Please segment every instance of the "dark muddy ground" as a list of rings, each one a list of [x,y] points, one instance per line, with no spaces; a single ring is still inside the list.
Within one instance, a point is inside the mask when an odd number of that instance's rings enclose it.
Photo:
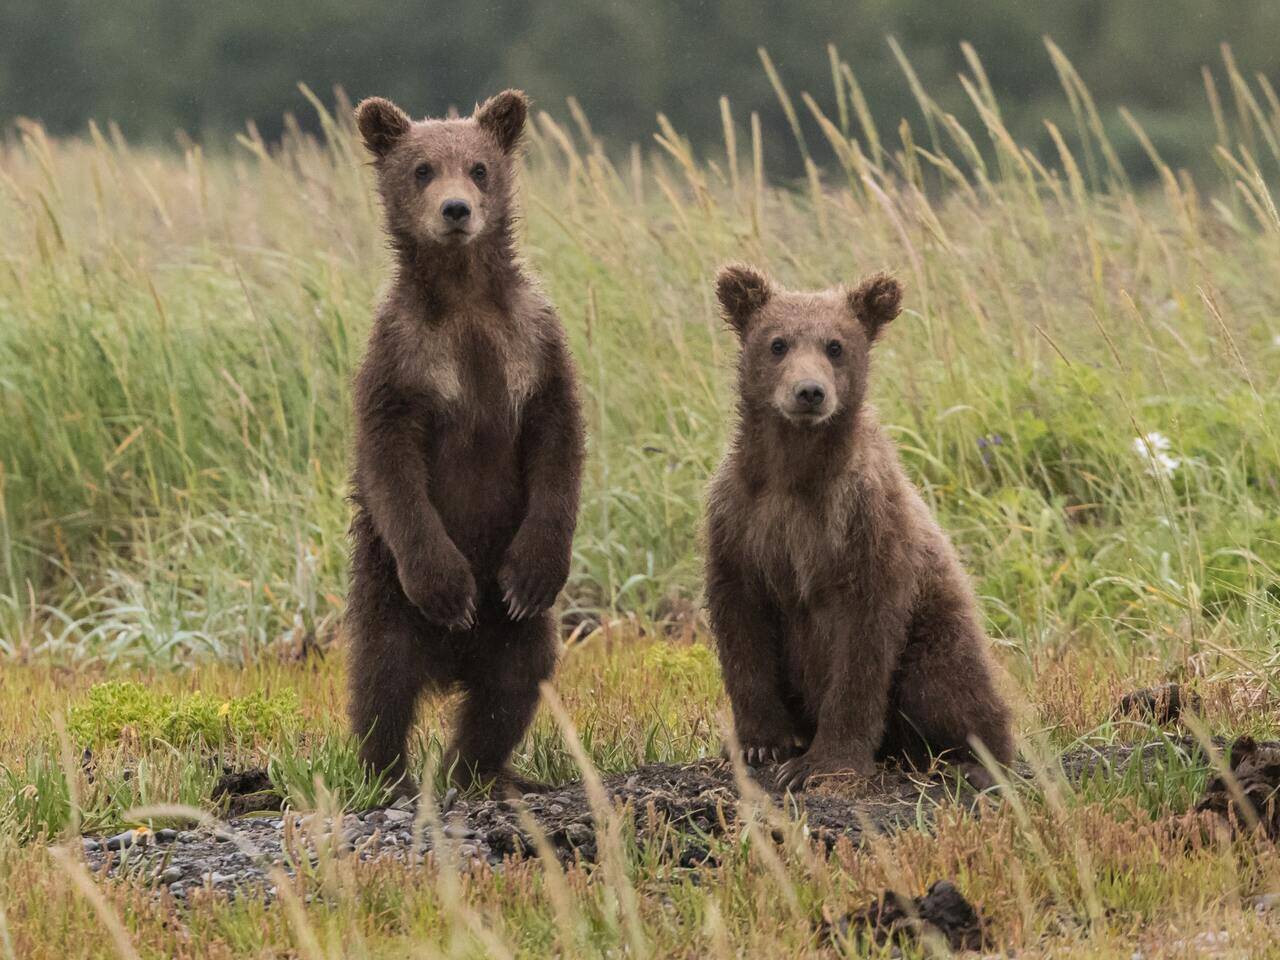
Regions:
[[[831,939],[852,941],[861,946],[871,944],[879,946],[892,942],[898,945],[921,939],[936,940],[945,945],[947,951],[978,951],[991,946],[981,916],[949,880],[935,881],[924,896],[907,899],[891,891],[885,891],[881,897],[857,911],[825,924],[825,931]]]
[[[85,838],[85,851],[90,867],[113,874],[125,873],[184,898],[192,888],[211,887],[231,893],[240,888],[271,889],[267,874],[276,865],[290,873],[316,855],[316,848],[336,844],[363,859],[416,857],[433,846],[429,835],[415,838],[414,811],[406,804],[354,814],[326,823],[278,811],[231,819],[218,826],[183,831],[131,832],[108,838]],[[683,868],[714,865],[713,838],[737,828],[740,800],[731,767],[717,758],[684,765],[654,764],[604,779],[609,799],[633,818],[638,843],[659,844],[662,854]],[[865,830],[883,831],[927,827],[933,811],[940,804],[973,803],[978,792],[954,773],[931,777],[890,767],[869,781],[829,781],[794,797],[769,789],[769,767],[756,776],[778,812],[793,819],[803,815],[810,837],[830,847],[844,837],[857,844]],[[533,856],[534,844],[516,811],[523,805],[560,859],[593,861],[597,854],[594,822],[583,786],[574,783],[544,794],[527,794],[520,802],[461,796],[451,790],[441,802],[443,829],[456,859],[500,865],[506,857]],[[1103,771],[1120,775],[1137,762],[1148,768],[1169,743],[1198,755],[1194,742],[1175,737],[1140,748],[1117,746],[1075,748],[1061,758],[1062,769],[1070,780]],[[1263,744],[1268,759],[1280,745]],[[1022,765],[1013,774],[1027,777],[1031,772]],[[261,785],[252,777],[243,778],[251,786]]]

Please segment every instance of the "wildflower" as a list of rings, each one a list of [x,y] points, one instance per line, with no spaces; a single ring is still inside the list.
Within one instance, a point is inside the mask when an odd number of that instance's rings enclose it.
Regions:
[[[1170,439],[1158,431],[1154,431],[1142,436],[1134,438],[1132,445],[1134,452],[1146,462],[1146,472],[1153,476],[1172,476],[1182,463],[1182,457],[1172,456],[1169,452],[1173,446]]]
[[[999,434],[993,434],[989,436],[985,435],[977,437],[977,446],[981,453],[981,458],[984,465],[990,466],[992,462],[992,458],[988,448],[1003,445],[1003,437]]]

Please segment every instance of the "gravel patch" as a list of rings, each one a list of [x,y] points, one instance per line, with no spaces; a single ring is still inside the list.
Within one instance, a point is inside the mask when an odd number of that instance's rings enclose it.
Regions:
[[[407,800],[391,805],[322,822],[317,817],[277,811],[248,817],[233,817],[218,826],[187,830],[129,830],[110,837],[84,837],[84,855],[91,869],[165,887],[180,900],[197,888],[271,895],[268,873],[275,866],[290,874],[335,848],[362,859],[416,860],[434,847],[429,830],[415,839],[415,812]],[[611,803],[632,818],[639,844],[658,844],[662,855],[681,867],[715,866],[711,840],[738,827],[740,799],[731,766],[717,758],[685,764],[651,764],[603,780]],[[515,801],[463,795],[452,789],[439,801],[444,833],[456,861],[500,867],[505,859],[534,856],[535,842],[518,812],[522,806],[562,862],[594,861],[598,853],[594,818],[582,784],[573,784]],[[770,767],[756,773],[758,784],[784,816],[794,819],[803,815],[810,837],[830,849],[844,837],[856,845],[866,830],[880,832],[927,826],[932,810],[941,804],[972,803],[978,791],[954,775],[930,778],[889,766],[871,780],[831,780],[796,796],[784,796],[772,788]],[[1061,757],[1063,771],[1073,781],[1102,769],[1118,776],[1134,761],[1148,766],[1166,747],[1159,742],[1141,747],[1080,747]],[[1196,751],[1194,741],[1169,738],[1179,748]],[[1014,767],[1014,774],[1029,776],[1026,767]]]

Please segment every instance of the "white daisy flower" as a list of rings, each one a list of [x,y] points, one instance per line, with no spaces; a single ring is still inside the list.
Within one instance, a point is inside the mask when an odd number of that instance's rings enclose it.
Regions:
[[[1154,476],[1171,476],[1182,463],[1182,458],[1170,455],[1172,443],[1168,437],[1157,430],[1133,439],[1132,446],[1134,452],[1147,463],[1146,472]]]

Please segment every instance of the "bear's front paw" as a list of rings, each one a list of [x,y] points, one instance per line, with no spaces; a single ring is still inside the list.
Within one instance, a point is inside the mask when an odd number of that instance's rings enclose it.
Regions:
[[[748,766],[755,767],[783,762],[803,751],[806,745],[803,739],[797,736],[784,736],[780,737],[752,737],[744,739],[740,745],[742,759]]]
[[[509,549],[498,576],[508,614],[512,620],[523,620],[543,612],[551,607],[568,577],[568,551],[539,543],[531,539],[517,535]]]
[[[415,565],[411,569],[399,564],[398,572],[402,588],[406,596],[423,614],[428,620],[454,631],[470,630],[475,624],[477,587],[467,560],[455,548],[454,555],[430,565]]]
[[[875,765],[871,756],[860,757],[852,754],[834,755],[811,750],[782,764],[777,773],[777,784],[780,789],[797,791],[802,789],[813,779],[824,776],[849,775],[867,778],[874,773]]]

